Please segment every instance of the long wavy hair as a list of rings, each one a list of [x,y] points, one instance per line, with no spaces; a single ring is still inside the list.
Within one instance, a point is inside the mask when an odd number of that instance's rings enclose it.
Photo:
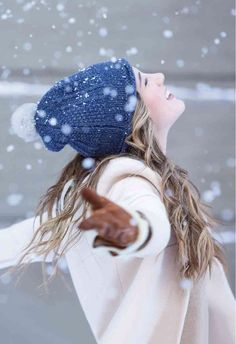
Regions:
[[[222,246],[213,236],[211,231],[214,226],[225,223],[211,215],[207,209],[212,207],[201,201],[199,189],[189,180],[187,171],[171,161],[162,151],[154,135],[153,123],[143,99],[139,93],[132,121],[132,133],[125,138],[128,148],[126,152],[118,155],[141,160],[149,167],[161,176],[161,182],[159,192],[160,197],[166,208],[171,228],[175,233],[177,241],[177,254],[176,261],[178,265],[179,278],[186,278],[195,281],[204,275],[209,268],[211,274],[212,262],[215,256],[222,264],[225,272],[228,273],[227,260]],[[50,281],[57,273],[59,259],[80,239],[83,232],[79,230],[78,223],[86,218],[87,211],[90,206],[88,202],[83,199],[80,194],[81,189],[86,186],[95,190],[99,179],[109,161],[115,159],[117,155],[111,155],[94,159],[94,165],[90,168],[83,168],[84,157],[79,153],[64,167],[56,183],[50,187],[40,199],[36,213],[40,220],[40,225],[35,231],[31,241],[26,247],[16,266],[10,271],[15,271],[19,268],[28,265],[26,258],[31,253],[43,256],[42,266],[45,279],[45,263],[47,255],[54,252],[52,263],[54,267],[54,272],[49,279]],[[62,193],[64,186],[71,178],[74,182],[73,186],[65,196],[63,209],[55,215],[52,211]],[[73,217],[81,208],[80,217],[73,221]],[[47,214],[47,219],[43,222],[43,214]],[[71,230],[76,223],[76,232]],[[65,246],[61,247],[63,242]]]

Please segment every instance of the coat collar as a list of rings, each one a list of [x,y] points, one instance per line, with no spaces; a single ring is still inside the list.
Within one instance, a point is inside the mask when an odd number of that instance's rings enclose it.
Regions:
[[[161,180],[161,176],[155,171],[146,165],[144,161],[124,156],[120,157],[117,157],[109,161],[105,169],[100,177],[98,181],[97,187],[97,191],[99,194],[106,195],[109,191],[113,184],[122,179],[129,176],[139,176],[144,178],[148,180],[154,187],[158,191],[160,187]],[[64,186],[63,190],[59,199],[58,209],[62,210],[64,206],[64,200],[65,196],[71,187],[73,187],[74,182],[73,178],[68,180]],[[89,175],[84,178],[83,184],[89,176]],[[53,207],[56,208],[56,203]]]
[[[144,161],[131,158],[126,156],[124,157],[118,157],[109,161],[109,162],[99,179],[97,187],[97,191],[103,194],[107,194],[113,184],[119,180],[129,176],[140,176],[148,180],[159,191],[161,180],[161,176],[157,172],[152,170],[151,168],[146,165]]]

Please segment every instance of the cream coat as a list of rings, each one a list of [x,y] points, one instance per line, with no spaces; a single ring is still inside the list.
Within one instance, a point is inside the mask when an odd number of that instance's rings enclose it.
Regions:
[[[67,252],[65,256],[75,289],[91,329],[98,343],[105,344],[221,344],[235,344],[235,299],[221,265],[218,260],[214,259],[212,279],[207,274],[202,280],[191,288],[184,288],[178,283],[176,261],[177,248],[175,236],[171,230],[165,207],[161,201],[158,192],[161,177],[141,162],[127,157],[119,157],[110,161],[100,179],[97,188],[97,192],[122,206],[128,211],[140,210],[148,217],[153,229],[153,235],[146,247],[136,252],[132,252],[125,255],[112,256],[105,247],[92,248],[92,242],[97,233],[94,229],[84,233],[80,241]],[[0,268],[5,268],[15,264],[24,246],[28,243],[39,223],[37,217],[34,228],[33,223],[34,218],[29,218],[0,231]],[[32,262],[41,261],[42,257],[31,255]],[[53,256],[53,252],[47,259],[49,263]],[[77,230],[75,226],[71,230]]]

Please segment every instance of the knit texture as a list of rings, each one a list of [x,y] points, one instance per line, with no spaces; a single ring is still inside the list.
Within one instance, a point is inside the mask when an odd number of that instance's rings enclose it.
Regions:
[[[118,154],[125,151],[127,147],[124,139],[131,133],[132,127],[132,117],[134,113],[136,105],[136,87],[135,76],[131,66],[127,60],[123,58],[119,58],[115,62],[109,61],[94,64],[80,70],[76,73],[61,80],[55,83],[37,104],[37,110],[35,114],[35,124],[36,130],[41,137],[47,149],[53,151],[60,151],[67,144],[86,157],[105,156],[111,154]]]

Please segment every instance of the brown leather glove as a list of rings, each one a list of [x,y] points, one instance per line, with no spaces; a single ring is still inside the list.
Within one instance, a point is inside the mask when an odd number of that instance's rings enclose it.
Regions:
[[[93,247],[111,245],[115,246],[119,248],[124,248],[128,245],[136,240],[138,233],[138,227],[130,222],[132,216],[126,211],[121,207],[107,198],[99,195],[92,188],[84,187],[81,191],[82,197],[92,205],[93,214],[88,218],[80,223],[78,227],[82,230],[89,230],[93,229],[97,230],[99,234],[94,240]]]

